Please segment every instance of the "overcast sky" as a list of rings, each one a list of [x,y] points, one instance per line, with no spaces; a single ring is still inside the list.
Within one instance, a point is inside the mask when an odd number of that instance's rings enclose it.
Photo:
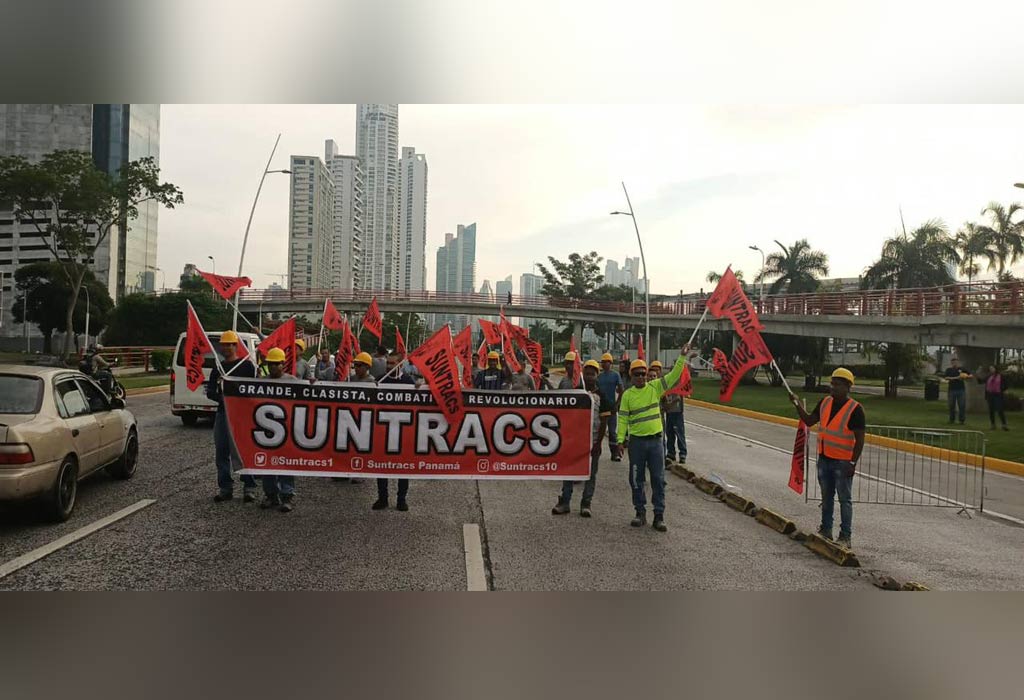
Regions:
[[[629,218],[607,214],[626,207],[620,181],[628,186],[644,241],[652,292],[669,293],[706,288],[705,274],[732,264],[752,278],[761,264],[752,244],[772,251],[774,238],[788,244],[802,237],[828,255],[832,277],[855,277],[878,256],[882,242],[897,230],[901,206],[908,229],[936,216],[953,229],[979,216],[987,202],[1024,200],[1024,191],[1012,186],[1024,179],[1024,106],[959,106],[713,107],[651,105],[621,106],[401,105],[400,144],[426,154],[429,167],[427,238],[427,285],[434,289],[434,256],[445,235],[461,224],[478,223],[477,285],[512,275],[517,294],[520,275],[538,261],[593,250],[616,261],[639,253]],[[244,230],[258,181],[278,131],[283,135],[272,167],[286,168],[290,154],[323,156],[324,139],[335,139],[344,153],[354,153],[355,105],[163,105],[161,116],[161,164],[163,177],[184,189],[185,205],[160,214],[159,264],[172,287],[186,262],[209,268],[208,254],[214,256],[218,273],[235,273]],[[287,271],[288,175],[270,175],[253,220],[244,272],[263,288]]]

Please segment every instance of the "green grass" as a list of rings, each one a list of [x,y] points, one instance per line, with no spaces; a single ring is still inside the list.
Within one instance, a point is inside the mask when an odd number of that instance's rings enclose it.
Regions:
[[[127,389],[136,389],[157,386],[165,386],[169,384],[169,373],[163,373],[159,374],[149,374],[119,378],[120,383]]]
[[[868,424],[936,428],[948,428],[948,412],[944,393],[941,400],[928,402],[920,398],[900,397],[894,399],[869,395],[855,395],[856,400],[863,404]],[[1007,417],[1011,430],[1007,432],[1000,430],[990,432],[987,412],[968,414],[964,429],[984,431],[987,441],[987,456],[1024,463],[1024,421],[1020,412],[1008,412]],[[729,405],[736,407],[792,418],[797,417],[784,389],[761,385],[740,385],[735,391]],[[718,404],[718,380],[700,378],[694,380],[693,398]],[[794,387],[795,394],[805,399],[810,411],[825,394],[808,393]]]

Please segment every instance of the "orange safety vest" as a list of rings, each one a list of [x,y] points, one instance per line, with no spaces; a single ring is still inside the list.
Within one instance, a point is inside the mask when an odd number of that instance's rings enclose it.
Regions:
[[[827,396],[822,402],[820,411],[818,430],[818,453],[832,459],[845,460],[852,460],[855,446],[855,435],[849,428],[848,424],[853,412],[860,404],[850,397],[837,416],[832,414],[832,396]],[[826,425],[825,415],[829,415],[829,420]]]

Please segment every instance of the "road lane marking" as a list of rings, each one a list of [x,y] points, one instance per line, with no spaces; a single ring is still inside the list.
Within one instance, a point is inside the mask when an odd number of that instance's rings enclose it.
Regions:
[[[105,517],[64,536],[52,542],[6,562],[0,566],[0,580],[15,572],[34,563],[55,552],[86,537],[155,503],[156,499],[143,499],[134,504]]]
[[[467,591],[488,591],[487,586],[479,524],[463,524],[463,530],[465,559],[466,563]]]

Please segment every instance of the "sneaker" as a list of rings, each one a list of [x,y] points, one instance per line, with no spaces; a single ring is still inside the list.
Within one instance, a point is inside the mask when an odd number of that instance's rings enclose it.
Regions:
[[[383,498],[379,498],[372,504],[371,509],[374,510],[382,510],[388,508],[388,500]]]
[[[682,465],[685,465],[686,463],[686,457],[680,457],[678,463]]]
[[[667,466],[671,466],[676,463],[676,459],[674,456],[670,456],[665,458],[666,467]]]
[[[221,491],[216,494],[213,498],[214,502],[218,502],[217,503],[229,501],[233,499],[233,493]]]
[[[615,462],[619,462],[621,461],[621,457],[616,454],[612,454],[611,461]]]
[[[275,494],[271,495],[265,495],[263,500],[260,504],[260,508],[263,509],[278,508],[281,504],[281,500],[279,494]]]
[[[396,510],[403,512],[409,511],[409,507],[406,501],[402,500],[397,502],[396,506]]]
[[[646,524],[646,516],[645,511],[638,511],[635,516],[629,524],[633,527],[640,527]]]
[[[250,489],[245,489],[243,492],[243,503],[252,503],[256,501],[256,495],[254,491]]]
[[[838,539],[836,540],[836,544],[849,550],[852,550],[852,538],[849,536],[840,535]]]
[[[667,527],[664,522],[664,519],[662,515],[655,515],[653,520],[652,527],[656,530],[660,532],[667,532]]]
[[[592,514],[589,502],[581,503],[580,516],[583,517],[588,518],[592,517]]]
[[[825,539],[831,541],[832,539],[832,531],[826,531],[823,527],[819,527],[815,533]]]
[[[559,501],[556,505],[551,511],[552,515],[559,515],[566,514],[570,512],[570,507],[569,503]]]
[[[278,508],[279,511],[287,513],[292,511],[294,507],[292,503],[293,499],[293,495],[289,494],[285,495],[281,495],[280,504]]]

